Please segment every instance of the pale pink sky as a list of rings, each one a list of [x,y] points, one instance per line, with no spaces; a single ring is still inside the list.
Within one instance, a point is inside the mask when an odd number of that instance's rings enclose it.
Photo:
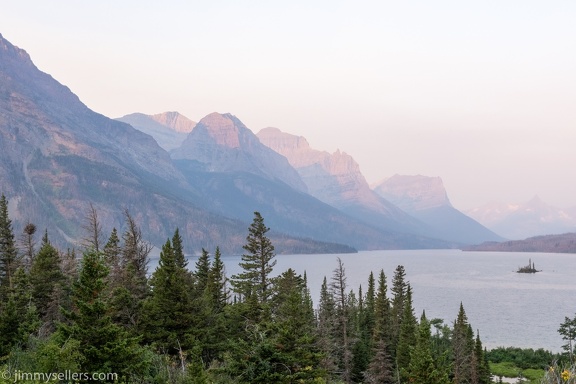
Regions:
[[[0,0],[0,33],[12,43],[26,50],[38,67],[66,85],[92,109],[113,118],[138,111],[149,114],[175,110],[197,121],[213,111],[233,113],[255,132],[269,125],[307,138],[314,148],[332,152],[338,148],[354,156],[370,183],[398,173],[442,176],[453,205],[464,210],[492,201],[525,202],[535,195],[558,207],[576,206],[576,27],[576,4],[573,0],[423,1],[298,1],[282,2],[242,1],[101,1],[95,2],[22,0],[18,1]]]

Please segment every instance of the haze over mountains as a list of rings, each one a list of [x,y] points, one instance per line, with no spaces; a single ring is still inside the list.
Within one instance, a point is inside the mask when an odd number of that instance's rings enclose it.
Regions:
[[[576,232],[576,207],[565,209],[554,207],[547,204],[537,196],[527,202],[523,203],[492,203],[470,210],[466,212],[469,216],[507,238],[517,240],[547,234],[561,234],[569,232]]]
[[[196,123],[174,111],[151,116],[137,113],[113,120],[90,110],[67,88],[36,68],[25,51],[14,46],[0,36],[0,190],[9,198],[11,215],[17,229],[29,221],[49,230],[52,239],[75,245],[82,236],[81,224],[90,203],[98,210],[106,237],[113,226],[122,229],[124,208],[130,211],[141,226],[143,235],[159,246],[179,227],[188,250],[195,252],[220,245],[224,252],[240,252],[254,211],[260,211],[273,231],[273,238],[279,252],[345,252],[354,249],[439,248],[503,239],[452,207],[440,178],[395,176],[371,190],[354,159],[340,150],[332,154],[310,148],[305,138],[291,135],[274,128],[263,129],[256,135],[232,114],[212,113]]]

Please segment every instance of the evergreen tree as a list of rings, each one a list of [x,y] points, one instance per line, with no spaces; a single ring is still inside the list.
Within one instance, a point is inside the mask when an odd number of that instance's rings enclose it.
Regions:
[[[117,373],[121,378],[126,378],[142,369],[141,351],[137,344],[137,339],[129,336],[125,330],[114,323],[108,314],[109,310],[105,295],[108,270],[105,265],[101,255],[93,250],[89,250],[84,253],[78,279],[73,284],[72,291],[73,311],[62,310],[66,321],[58,325],[58,338],[63,346],[67,343],[76,341],[79,355],[77,362],[81,372],[110,372]]]
[[[479,332],[478,332],[476,337],[474,349],[474,357],[477,363],[477,368],[478,372],[477,375],[479,384],[492,384],[491,373],[488,360],[480,339]]]
[[[412,304],[412,295],[410,286],[408,286],[405,300],[404,301],[405,308],[402,317],[402,322],[398,342],[396,356],[396,361],[397,371],[402,382],[408,382],[408,372],[410,364],[412,347],[416,345],[418,325],[414,312]]]
[[[196,264],[196,268],[194,272],[196,286],[196,290],[202,294],[208,285],[210,269],[211,269],[209,253],[203,247],[201,254]]]
[[[332,292],[329,289],[326,276],[321,286],[317,315],[317,344],[319,349],[322,353],[322,357],[319,367],[334,377],[337,372],[337,364],[335,360],[337,346],[336,337],[337,333],[336,306]]]
[[[65,283],[65,277],[61,269],[61,260],[60,255],[57,249],[53,247],[48,238],[47,232],[45,232],[40,249],[35,257],[30,269],[29,277],[32,288],[32,300],[38,311],[40,318],[44,321],[50,323],[57,319],[59,315],[59,307],[63,294],[63,287]]]
[[[179,230],[177,227],[172,238],[172,246],[175,258],[176,265],[180,268],[186,269],[188,264],[187,260],[186,260],[183,248],[183,243],[181,235],[179,234]]]
[[[270,289],[272,282],[270,276],[276,263],[274,249],[274,247],[266,234],[270,229],[264,225],[264,220],[259,212],[254,212],[254,218],[249,230],[249,234],[247,237],[247,243],[243,247],[248,253],[242,255],[242,261],[239,265],[244,269],[242,273],[233,276],[232,284],[236,292],[245,297],[255,293],[258,303],[266,303],[271,294]]]
[[[23,266],[16,270],[13,281],[13,289],[9,294],[7,301],[0,312],[0,357],[8,354],[13,347],[18,346],[24,348],[30,336],[37,332],[40,325],[37,311],[31,299],[32,293],[30,283]]]
[[[390,343],[394,356],[397,349],[402,321],[402,317],[405,309],[405,302],[407,293],[408,283],[406,279],[405,269],[402,265],[398,265],[394,273],[392,283],[391,292],[393,296],[391,305],[390,324]]]
[[[85,217],[85,221],[82,227],[85,233],[82,244],[85,248],[94,250],[97,252],[101,252],[102,236],[102,228],[98,218],[97,210],[91,202]]]
[[[355,338],[352,350],[352,380],[355,382],[361,382],[363,378],[371,358],[373,323],[373,311],[374,297],[372,297],[372,308],[370,314],[367,303],[368,298],[363,295],[362,287],[360,284],[358,295],[358,300],[355,312],[355,316],[350,320],[354,322],[354,332]],[[372,286],[372,295],[374,294],[374,286]],[[372,279],[372,285],[374,285],[373,276],[371,273]]]
[[[114,321],[130,330],[135,334],[140,333],[137,329],[140,322],[141,310],[142,304],[149,293],[148,280],[147,274],[148,256],[152,248],[150,244],[144,240],[140,229],[137,225],[134,219],[126,209],[124,213],[126,224],[126,228],[122,236],[123,242],[120,255],[119,270],[117,276],[114,276],[114,282],[111,287],[112,293],[111,310],[113,314]]]
[[[338,353],[339,359],[338,365],[341,371],[341,379],[346,383],[352,383],[352,355],[350,337],[349,312],[348,298],[346,292],[347,285],[344,265],[341,259],[337,258],[338,264],[333,273],[331,287],[334,299],[336,311],[337,340],[336,342],[339,347]]]
[[[36,233],[37,227],[32,223],[28,222],[24,227],[21,239],[21,242],[24,248],[25,252],[25,266],[28,271],[33,261],[35,254],[35,245],[34,234]]]
[[[110,271],[109,275],[110,285],[115,286],[119,283],[120,277],[119,275],[120,271],[120,259],[122,250],[120,244],[120,240],[115,226],[112,231],[108,240],[103,249],[104,259],[106,265]]]
[[[221,259],[221,253],[217,246],[214,256],[214,260],[211,265],[207,259],[206,264],[210,266],[207,277],[206,285],[198,305],[199,310],[198,315],[194,322],[196,333],[196,337],[201,346],[201,355],[199,356],[207,366],[214,360],[221,356],[226,350],[228,344],[227,340],[233,337],[230,331],[236,327],[228,327],[225,310],[227,305],[228,295],[226,284],[226,278],[224,265]]]
[[[14,235],[12,227],[12,223],[9,217],[8,208],[8,202],[4,194],[0,198],[0,303],[8,297],[10,291],[13,287],[13,277],[20,264],[17,250],[14,239]]]
[[[392,336],[391,331],[391,313],[390,302],[387,296],[387,286],[385,273],[381,269],[379,276],[377,292],[374,305],[374,322],[375,320],[373,336],[374,334],[374,345],[381,340],[383,340],[388,349],[389,356],[395,356],[391,349]]]
[[[143,305],[142,326],[145,341],[153,344],[156,349],[163,353],[175,356],[179,354],[182,349],[187,350],[192,346],[188,336],[191,328],[193,311],[190,293],[191,288],[188,284],[187,270],[177,264],[174,251],[168,239],[161,251],[159,263],[150,280],[151,293]]]
[[[420,324],[418,328],[418,336],[416,346],[411,352],[410,361],[408,369],[408,382],[415,384],[449,384],[448,374],[437,367],[433,359],[431,351],[431,339],[430,324],[423,313],[421,317]]]
[[[380,338],[374,345],[373,352],[373,356],[368,366],[368,368],[365,374],[365,382],[368,384],[391,384],[395,383],[394,376],[393,365],[388,351],[389,349],[384,339]]]
[[[208,278],[205,290],[211,298],[212,305],[217,311],[221,311],[227,303],[229,296],[227,285],[227,280],[224,263],[222,262],[220,249],[217,247],[214,254],[214,259],[208,274]]]
[[[473,351],[471,348],[472,343],[471,342],[470,328],[466,314],[462,302],[454,325],[452,335],[452,364],[453,384],[461,384],[470,383],[472,379],[472,359]]]

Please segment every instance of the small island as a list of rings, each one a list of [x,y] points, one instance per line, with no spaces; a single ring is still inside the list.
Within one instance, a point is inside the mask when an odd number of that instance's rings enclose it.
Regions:
[[[517,271],[515,272],[520,273],[531,273],[542,272],[535,269],[535,263],[532,262],[530,258],[527,266],[519,267]]]

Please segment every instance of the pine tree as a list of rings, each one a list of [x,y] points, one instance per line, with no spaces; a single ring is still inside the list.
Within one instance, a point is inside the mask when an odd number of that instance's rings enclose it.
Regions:
[[[390,334],[391,336],[390,343],[394,357],[398,345],[401,326],[403,320],[402,318],[404,311],[408,285],[406,278],[405,270],[402,265],[398,265],[394,273],[392,283],[391,291],[393,296],[391,305],[390,324]]]
[[[373,350],[373,356],[368,366],[368,368],[365,374],[365,382],[368,384],[395,384],[393,366],[388,350],[390,349],[386,344],[385,340],[381,338],[375,343]]]
[[[134,219],[126,209],[124,212],[126,223],[126,228],[122,236],[123,243],[121,249],[118,275],[114,277],[114,282],[110,288],[114,291],[112,293],[111,310],[113,314],[114,321],[131,330],[134,334],[138,334],[137,328],[140,322],[141,310],[142,304],[149,293],[148,280],[147,274],[148,256],[152,248],[150,244],[144,240],[140,229],[137,225]]]
[[[208,278],[205,290],[211,299],[212,305],[213,308],[218,311],[222,311],[228,300],[229,296],[227,285],[227,280],[224,263],[222,262],[220,249],[217,247],[214,254],[214,259],[211,265],[211,267],[208,273]]]
[[[208,252],[203,247],[201,254],[196,264],[196,268],[193,274],[195,278],[196,289],[201,295],[204,291],[208,285],[210,268],[211,268],[210,261],[210,257]]]
[[[430,324],[423,313],[421,317],[420,324],[418,328],[418,336],[416,346],[411,352],[408,370],[408,382],[415,384],[449,384],[448,375],[437,367],[433,359],[431,351],[431,339]]]
[[[346,292],[346,277],[343,261],[339,258],[337,258],[338,265],[333,273],[332,279],[331,288],[336,306],[337,342],[340,347],[339,354],[339,367],[341,370],[341,379],[346,383],[352,383],[352,355],[350,339],[349,311],[348,298]]]
[[[122,250],[120,246],[120,240],[116,228],[114,227],[107,242],[103,248],[104,260],[106,264],[110,271],[109,278],[112,287],[116,285],[120,279],[119,275],[120,271],[120,258]]]
[[[9,217],[8,208],[8,202],[4,194],[0,198],[0,304],[8,297],[10,291],[13,287],[13,277],[20,264],[20,261],[14,239],[14,235],[12,227],[12,223]]]
[[[85,217],[85,221],[82,227],[85,233],[82,245],[86,248],[95,250],[97,252],[101,252],[102,238],[102,228],[98,218],[97,210],[91,202]]]
[[[335,377],[337,370],[337,363],[335,359],[337,347],[337,343],[336,339],[337,331],[336,306],[332,292],[329,290],[326,277],[324,277],[321,287],[317,315],[317,344],[319,349],[322,353],[322,358],[319,365],[322,369]]]
[[[477,363],[477,367],[478,371],[477,375],[479,384],[491,384],[491,373],[488,360],[484,349],[483,348],[482,343],[480,339],[479,332],[477,332],[474,349],[474,357]]]
[[[375,326],[373,335],[374,339],[374,344],[382,340],[384,341],[388,349],[389,356],[395,356],[391,349],[392,345],[391,322],[391,313],[390,302],[387,296],[387,286],[385,273],[382,269],[379,274],[378,287],[374,307]]]
[[[104,263],[101,255],[93,250],[89,250],[84,253],[78,279],[73,284],[72,292],[73,310],[69,311],[62,310],[66,321],[59,324],[57,335],[62,345],[76,340],[80,356],[77,362],[82,372],[113,372],[118,374],[121,379],[142,370],[141,350],[137,344],[137,339],[129,336],[122,327],[114,323],[108,314],[109,309],[105,294],[108,271]]]
[[[179,354],[181,349],[187,350],[192,346],[188,336],[192,325],[193,310],[190,293],[191,289],[187,277],[187,270],[177,264],[174,251],[169,239],[161,250],[159,263],[150,280],[150,284],[152,288],[150,296],[144,302],[142,314],[142,327],[145,341],[153,344],[156,349],[163,353],[175,356]]]
[[[274,249],[274,247],[266,234],[270,229],[264,225],[264,220],[259,212],[254,212],[254,218],[249,230],[249,234],[247,237],[247,243],[243,247],[248,253],[242,255],[242,261],[239,265],[243,268],[243,272],[232,277],[232,284],[236,292],[245,298],[252,294],[256,295],[257,302],[262,303],[266,303],[271,295],[270,288],[272,281],[270,276],[276,263]]]
[[[396,353],[396,362],[397,370],[402,382],[407,382],[408,378],[408,371],[411,359],[411,353],[412,347],[416,345],[418,324],[415,316],[412,304],[412,295],[410,286],[408,286],[405,300],[404,301],[404,309]]]
[[[472,378],[472,357],[473,353],[470,332],[470,328],[466,314],[462,302],[454,325],[452,335],[452,364],[453,384],[462,384],[471,382]]]
[[[61,258],[57,249],[53,247],[48,238],[47,232],[45,232],[42,241],[41,247],[35,257],[30,269],[29,277],[32,288],[32,300],[35,305],[42,320],[50,323],[57,319],[59,315],[59,311],[58,307],[62,298],[63,290],[65,283],[65,277],[61,269]]]
[[[28,222],[24,227],[21,239],[21,243],[25,251],[24,256],[25,254],[25,259],[24,263],[27,270],[29,269],[33,261],[35,254],[35,245],[34,234],[36,233],[37,227],[32,223]]]
[[[0,311],[0,356],[6,355],[10,352],[11,348],[17,345],[25,346],[30,336],[37,332],[40,324],[36,308],[32,301],[32,291],[28,276],[25,271],[24,267],[19,267],[16,271],[13,281],[13,289],[9,294],[7,302]]]
[[[179,230],[177,227],[172,238],[172,248],[173,248],[176,265],[180,268],[186,269],[188,264],[187,260],[186,260],[183,248],[183,243],[181,235],[179,234]]]
[[[227,339],[233,338],[230,332],[232,328],[227,326],[225,309],[227,304],[228,296],[226,284],[226,278],[224,265],[221,259],[221,254],[219,248],[217,247],[214,255],[214,259],[210,266],[209,260],[206,260],[206,264],[210,267],[207,274],[207,282],[201,297],[198,303],[198,315],[194,321],[196,337],[201,346],[200,356],[202,360],[208,366],[211,362],[219,357],[226,351],[227,345]]]

